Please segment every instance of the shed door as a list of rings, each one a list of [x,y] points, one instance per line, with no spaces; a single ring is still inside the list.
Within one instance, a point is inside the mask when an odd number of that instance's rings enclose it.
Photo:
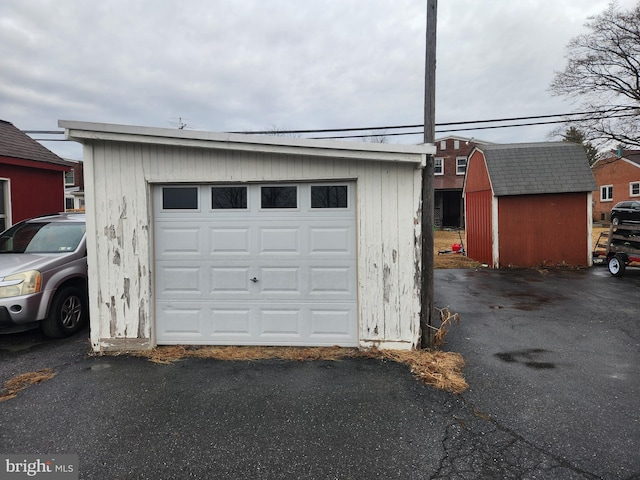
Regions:
[[[154,188],[154,216],[156,319],[156,337],[158,344],[279,345],[357,346],[356,248],[355,219],[355,183],[336,184],[200,185],[159,185]]]

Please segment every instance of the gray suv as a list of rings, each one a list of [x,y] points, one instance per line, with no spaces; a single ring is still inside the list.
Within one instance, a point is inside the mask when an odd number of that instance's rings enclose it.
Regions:
[[[45,335],[54,338],[60,338],[77,332],[87,324],[88,316],[86,243],[85,238],[85,215],[72,213],[38,217],[20,222],[0,234],[0,333],[10,333],[22,331],[40,326]]]

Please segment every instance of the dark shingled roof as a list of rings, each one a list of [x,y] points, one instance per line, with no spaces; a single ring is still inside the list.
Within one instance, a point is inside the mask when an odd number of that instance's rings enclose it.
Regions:
[[[546,142],[544,143],[484,145],[477,148],[484,154],[493,192],[497,196],[560,193],[591,192],[598,188],[590,168],[584,149],[581,145],[567,142]]]
[[[623,154],[622,156],[626,159],[640,166],[640,150],[633,150],[629,149],[627,150],[623,150]]]
[[[7,157],[24,160],[36,161],[65,166],[73,166],[73,163],[63,159],[49,150],[7,121],[0,120],[0,157]]]
[[[592,166],[593,169],[598,163],[603,162],[607,164],[616,159],[622,158],[635,164],[640,168],[640,150],[625,149],[621,152],[623,157],[619,157],[617,151],[612,150],[608,152],[596,161]]]

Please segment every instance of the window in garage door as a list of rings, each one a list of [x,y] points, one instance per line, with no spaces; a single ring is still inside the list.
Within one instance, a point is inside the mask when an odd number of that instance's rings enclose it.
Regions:
[[[162,204],[163,210],[194,210],[198,209],[198,187],[164,187],[162,190]]]
[[[228,209],[247,209],[247,187],[243,186],[217,186],[215,187],[211,187],[211,204],[213,210]]]
[[[154,188],[154,223],[156,282],[156,336],[159,344],[334,345],[357,346],[355,182],[329,184],[202,185],[186,186],[161,185]]]

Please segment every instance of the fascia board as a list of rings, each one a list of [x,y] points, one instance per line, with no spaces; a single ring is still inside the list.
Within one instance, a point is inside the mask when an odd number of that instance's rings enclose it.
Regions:
[[[422,164],[424,155],[433,155],[436,151],[435,145],[428,144],[414,145],[360,143],[329,140],[299,139],[239,134],[156,128],[59,120],[58,125],[65,129],[65,138],[83,143],[102,140],[109,141],[195,147],[213,149],[235,150],[296,155],[344,158]]]

